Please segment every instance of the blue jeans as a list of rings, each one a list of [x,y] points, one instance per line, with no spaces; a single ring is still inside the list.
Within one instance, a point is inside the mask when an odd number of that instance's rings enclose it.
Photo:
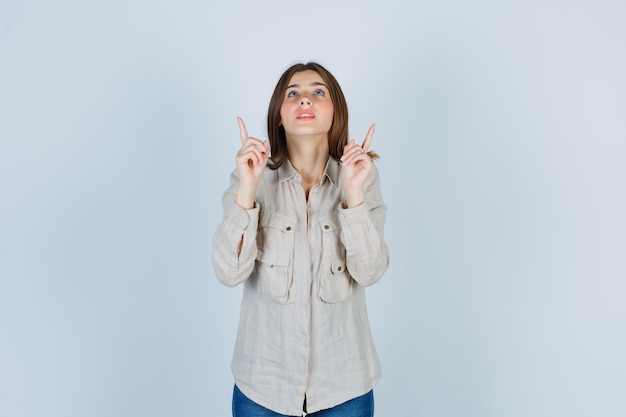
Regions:
[[[374,402],[373,391],[371,390],[367,393],[332,408],[305,415],[312,417],[373,417],[374,413]],[[235,384],[233,394],[232,409],[233,417],[301,417],[299,416],[288,416],[274,412],[252,401],[243,394]]]

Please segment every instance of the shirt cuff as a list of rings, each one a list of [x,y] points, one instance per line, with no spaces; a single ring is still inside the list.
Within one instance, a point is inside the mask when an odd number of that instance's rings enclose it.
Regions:
[[[369,212],[366,201],[357,206],[350,208],[343,208],[343,201],[339,206],[339,221],[342,226],[348,226],[352,224],[356,224],[365,222],[369,221]]]
[[[236,203],[234,203],[226,210],[224,218],[227,222],[243,233],[247,230],[256,230],[258,226],[259,213],[260,209],[258,204],[255,204],[254,208],[246,210]]]

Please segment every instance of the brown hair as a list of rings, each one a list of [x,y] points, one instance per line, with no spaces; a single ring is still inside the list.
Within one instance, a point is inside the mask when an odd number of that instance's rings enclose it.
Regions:
[[[272,155],[268,165],[271,169],[276,169],[281,166],[288,157],[285,131],[281,121],[280,111],[288,84],[294,74],[309,70],[315,71],[323,80],[328,87],[330,98],[333,104],[333,120],[328,134],[329,154],[338,160],[343,154],[343,150],[348,141],[348,110],[345,97],[336,79],[329,71],[319,64],[314,62],[295,64],[288,68],[279,79],[270,100],[267,117],[268,136]],[[379,156],[374,152],[367,152],[373,160]]]

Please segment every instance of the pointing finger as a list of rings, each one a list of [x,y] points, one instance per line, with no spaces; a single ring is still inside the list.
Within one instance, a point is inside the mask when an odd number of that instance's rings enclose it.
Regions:
[[[237,117],[237,121],[239,126],[240,133],[240,137],[243,145],[248,140],[249,136],[244,122],[242,118],[241,117]]]
[[[371,144],[373,136],[375,129],[375,124],[372,124],[369,129],[362,145],[362,149],[366,152],[367,152]]]

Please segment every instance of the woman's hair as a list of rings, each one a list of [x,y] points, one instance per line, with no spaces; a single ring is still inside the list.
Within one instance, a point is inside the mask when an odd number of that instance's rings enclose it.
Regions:
[[[344,148],[348,141],[348,110],[345,97],[336,79],[329,71],[319,64],[314,62],[309,62],[305,64],[299,63],[291,66],[281,76],[275,88],[269,103],[267,119],[268,136],[272,155],[268,165],[271,169],[276,169],[281,166],[288,157],[285,131],[281,121],[280,111],[289,82],[295,73],[310,70],[315,71],[322,79],[329,89],[329,93],[333,106],[333,120],[328,134],[329,154],[338,160],[342,156]],[[374,152],[367,152],[373,160],[379,156]]]

